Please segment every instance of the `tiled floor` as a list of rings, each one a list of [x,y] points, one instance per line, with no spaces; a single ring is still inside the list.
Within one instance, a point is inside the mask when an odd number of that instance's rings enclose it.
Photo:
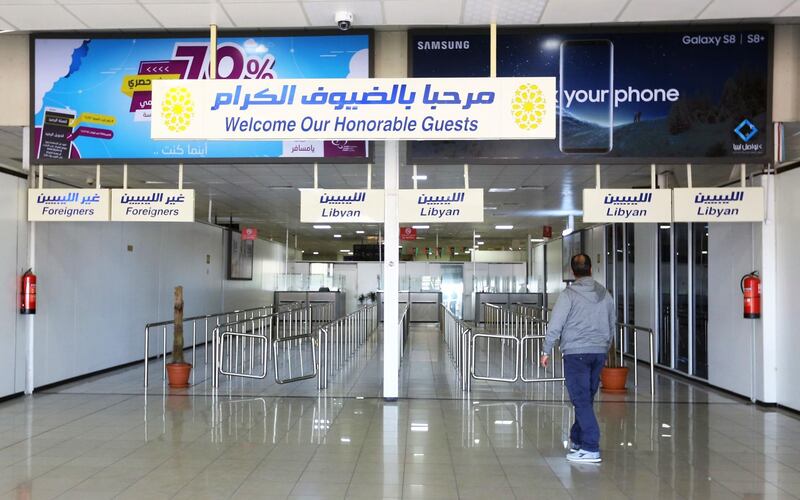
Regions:
[[[307,381],[283,387],[268,382],[228,383],[217,395],[199,378],[193,390],[165,394],[157,383],[146,393],[141,386],[141,368],[123,370],[0,405],[0,494],[5,498],[147,498],[477,498],[595,499],[600,498],[800,498],[800,421],[794,415],[754,407],[710,390],[662,375],[658,377],[655,401],[645,386],[625,397],[603,397],[597,407],[602,428],[603,465],[571,465],[564,460],[564,446],[572,411],[558,387],[527,394],[524,389],[479,382],[467,399],[444,399],[448,396],[462,396],[433,329],[415,328],[402,373],[404,395],[412,397],[388,404],[379,397],[377,344],[371,344],[343,374],[337,374],[324,398]]]

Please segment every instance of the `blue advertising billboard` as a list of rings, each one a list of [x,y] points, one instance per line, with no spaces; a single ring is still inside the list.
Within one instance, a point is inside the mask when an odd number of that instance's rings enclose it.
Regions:
[[[151,99],[152,81],[158,79],[209,79],[210,55],[208,36],[92,36],[74,37],[33,37],[32,42],[32,113],[34,128],[31,161],[46,163],[114,162],[131,161],[166,163],[216,160],[237,161],[298,161],[324,158],[328,161],[364,162],[368,158],[367,143],[362,141],[154,141],[150,139]],[[367,78],[371,76],[371,32],[350,32],[346,34],[317,34],[237,36],[220,36],[217,46],[217,79],[333,78]]]
[[[770,157],[770,108],[771,28],[739,26],[732,28],[687,29],[659,28],[611,33],[601,32],[509,29],[498,32],[497,77],[550,76],[558,78],[558,127],[556,140],[459,142],[435,141],[409,143],[409,162],[432,163],[471,161],[519,163],[534,160],[554,163],[635,162],[667,161],[732,162],[764,161]],[[409,33],[409,75],[416,77],[489,76],[489,31],[444,31],[416,30]]]

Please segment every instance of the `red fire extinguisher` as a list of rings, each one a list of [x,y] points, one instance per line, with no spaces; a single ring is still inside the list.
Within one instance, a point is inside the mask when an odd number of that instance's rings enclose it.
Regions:
[[[20,301],[19,308],[20,314],[36,314],[36,276],[30,268],[21,276],[20,297]]]
[[[761,281],[756,270],[742,277],[740,285],[744,299],[743,306],[744,314],[744,318],[749,319],[756,319],[760,318],[761,312]]]

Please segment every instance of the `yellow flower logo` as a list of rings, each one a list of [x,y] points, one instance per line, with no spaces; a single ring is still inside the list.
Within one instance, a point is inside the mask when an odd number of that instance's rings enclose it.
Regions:
[[[166,94],[163,101],[161,111],[161,116],[163,124],[172,132],[182,132],[189,126],[194,115],[194,102],[190,93],[186,87],[176,87],[170,89]]]
[[[523,130],[535,130],[542,122],[546,112],[545,110],[546,100],[541,89],[536,84],[522,84],[516,91],[512,103],[512,114],[517,125]]]

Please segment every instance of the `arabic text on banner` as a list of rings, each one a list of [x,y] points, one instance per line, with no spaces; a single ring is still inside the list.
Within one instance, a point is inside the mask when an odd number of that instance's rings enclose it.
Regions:
[[[592,223],[620,222],[635,223],[646,223],[667,222],[671,221],[671,197],[669,189],[583,189],[583,223]]]

